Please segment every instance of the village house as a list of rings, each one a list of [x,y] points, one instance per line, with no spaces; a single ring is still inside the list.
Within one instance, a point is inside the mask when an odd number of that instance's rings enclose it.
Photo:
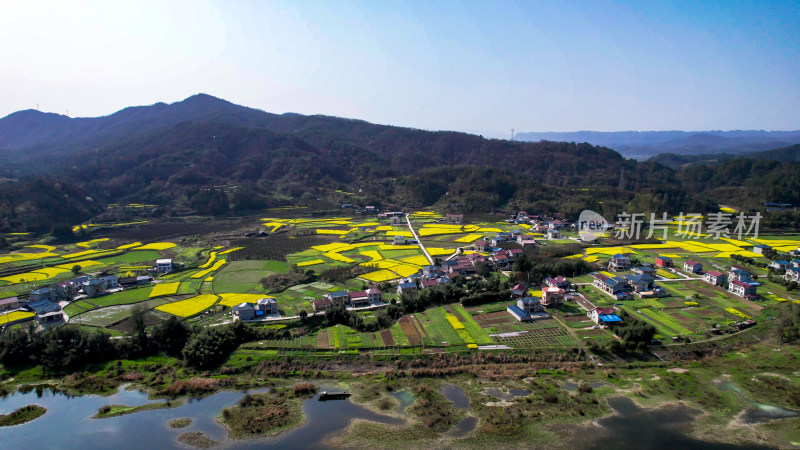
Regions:
[[[278,314],[278,304],[275,298],[268,297],[259,299],[256,304],[256,315],[264,314],[265,315]]]
[[[772,249],[772,247],[768,245],[762,244],[758,244],[753,247],[752,251],[755,253],[763,255],[768,251]]]
[[[769,267],[778,270],[784,270],[788,268],[788,267],[792,267],[792,263],[788,261],[780,260],[775,260],[777,261],[772,261],[769,265]]]
[[[376,288],[373,287],[366,290],[367,298],[368,296],[368,301],[373,304],[375,303],[382,302],[382,291]]]
[[[711,284],[718,286],[727,286],[728,277],[727,275],[715,270],[710,270],[705,273],[704,277],[705,281]]]
[[[683,270],[687,272],[694,273],[698,273],[702,272],[703,269],[702,264],[692,260],[687,260],[684,264],[683,266]]]
[[[653,277],[649,275],[645,274],[629,274],[624,277],[635,293],[640,293],[652,291],[655,287],[655,281]]]
[[[570,288],[571,283],[568,279],[560,275],[554,278],[549,277],[544,280],[548,286],[560,288],[565,290]]]
[[[610,277],[596,272],[589,275],[594,277],[593,285],[602,291],[618,300],[628,297],[625,292],[628,288],[627,280],[621,277]]]
[[[422,272],[423,278],[433,278],[437,277],[442,273],[440,267],[435,265],[427,265],[422,267]]]
[[[652,264],[644,263],[640,266],[631,268],[631,272],[635,274],[644,274],[652,277],[656,277],[657,270]]]
[[[542,295],[541,302],[542,306],[550,308],[551,307],[562,307],[564,304],[564,300],[565,290],[557,287],[547,286],[542,286]]]
[[[552,221],[548,222],[548,227],[553,230],[562,230],[565,228],[566,224],[564,221],[558,220],[557,219]]]
[[[48,312],[61,310],[60,306],[57,302],[51,301],[47,299],[43,299],[35,301],[29,301],[24,307],[28,310],[37,313],[44,313]]]
[[[497,248],[507,241],[507,238],[498,234],[490,240],[490,248]]]
[[[107,290],[115,289],[119,287],[118,277],[115,275],[105,275],[97,278],[100,282],[104,283],[104,289]]]
[[[616,310],[613,308],[596,308],[591,311],[586,313],[588,317],[589,316],[593,322],[599,325],[606,325],[620,322],[623,320],[616,314]]]
[[[8,298],[0,299],[0,311],[6,311],[18,309],[20,307],[20,303],[18,297],[10,297]]]
[[[452,223],[459,224],[463,222],[463,214],[446,214],[445,219],[446,223]]]
[[[500,269],[507,269],[509,265],[509,259],[504,253],[500,252],[496,252],[491,255],[490,260]]]
[[[173,268],[172,261],[172,259],[158,259],[156,262],[156,269],[158,273],[167,273],[172,272]]]
[[[523,250],[521,249],[516,248],[514,249],[509,249],[504,251],[506,255],[510,262],[514,261],[518,258],[523,255]]]
[[[532,314],[539,313],[544,311],[542,303],[540,299],[536,297],[523,297],[518,299],[516,303],[517,307],[527,314]]]
[[[792,265],[792,267],[799,268],[800,268],[800,259],[795,259],[791,261]]]
[[[527,289],[527,285],[524,283],[519,283],[512,288],[511,291],[512,298],[520,298],[526,296]]]
[[[255,319],[255,308],[253,304],[248,302],[243,302],[233,307],[232,310],[233,320],[251,321]]]
[[[316,312],[317,312],[325,310],[331,307],[332,307],[332,301],[326,298],[321,298],[323,299],[316,299],[312,301],[312,307],[315,313]]]
[[[754,298],[758,297],[756,290],[757,289],[755,285],[752,285],[742,281],[731,281],[728,286],[728,291],[732,293],[741,297],[748,298]]]
[[[531,229],[540,234],[546,234],[549,229],[550,228],[546,225],[538,225],[535,227],[531,227],[533,228]]]
[[[29,302],[32,303],[37,302],[43,300],[54,302],[56,301],[56,291],[48,287],[43,287],[30,292],[29,295]]]
[[[406,294],[416,292],[418,289],[416,283],[410,282],[405,282],[401,283],[397,283],[397,291],[398,295]]]
[[[66,281],[55,284],[52,288],[56,291],[57,298],[63,300],[71,301],[78,292],[79,285],[76,284],[71,281]]]
[[[608,265],[609,270],[616,271],[624,271],[629,269],[630,263],[630,259],[626,256],[622,254],[618,253],[613,255]]]
[[[472,244],[472,249],[475,251],[483,252],[487,252],[491,250],[492,247],[491,247],[490,243],[484,240],[480,240],[475,242]]]
[[[728,277],[729,281],[741,281],[746,283],[752,281],[752,273],[751,273],[740,266],[732,266],[731,270],[728,273]]]
[[[49,327],[60,325],[64,323],[64,317],[63,313],[60,309],[53,311],[40,313],[36,312],[35,319],[38,324],[44,328]]]
[[[657,256],[655,260],[656,266],[659,267],[664,268],[668,268],[673,267],[673,262],[672,258],[664,256]]]
[[[98,279],[91,279],[85,282],[84,282],[81,289],[84,295],[88,297],[93,297],[101,295],[105,293],[105,283]]]
[[[326,294],[324,294],[323,297],[331,301],[332,306],[340,306],[346,304],[349,300],[349,296],[347,291],[337,291]]]
[[[535,237],[532,235],[522,234],[518,236],[517,237],[517,243],[523,247],[528,247],[535,246],[536,244]]]
[[[347,295],[349,295],[349,303],[351,307],[362,307],[369,306],[369,300],[366,291],[358,291],[356,292],[351,292]]]
[[[422,281],[420,285],[421,289],[433,288],[439,286],[439,282],[435,279],[430,279],[432,280],[428,280]]]
[[[799,282],[800,284],[800,268],[796,267],[791,267],[786,270],[784,277],[787,281],[792,281]]]
[[[547,230],[546,235],[547,239],[556,239],[560,238],[560,231],[557,229],[549,229],[551,230]]]

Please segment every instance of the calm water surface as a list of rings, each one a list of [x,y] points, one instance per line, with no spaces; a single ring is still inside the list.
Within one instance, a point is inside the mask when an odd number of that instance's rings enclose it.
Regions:
[[[363,419],[391,425],[403,424],[403,420],[375,413],[348,400],[320,402],[315,397],[305,401],[302,406],[306,421],[299,427],[285,432],[274,438],[230,441],[227,437],[227,430],[215,421],[222,409],[235,405],[245,393],[224,391],[201,399],[188,399],[185,405],[170,409],[154,410],[106,419],[91,419],[101,406],[112,404],[135,406],[151,402],[143,392],[122,390],[111,396],[103,397],[93,395],[73,397],[47,390],[43,392],[14,393],[0,400],[0,413],[8,413],[27,404],[37,404],[48,408],[46,415],[26,424],[0,430],[1,448],[55,448],[108,449],[150,449],[183,447],[176,440],[178,436],[188,431],[200,431],[229,448],[324,448],[325,439],[344,430],[354,418]],[[192,425],[181,429],[170,429],[168,420],[180,417],[192,418]]]

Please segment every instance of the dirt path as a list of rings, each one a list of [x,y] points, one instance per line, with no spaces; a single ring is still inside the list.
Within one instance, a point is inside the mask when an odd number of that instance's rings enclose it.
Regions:
[[[408,226],[413,235],[417,242],[419,247],[428,261],[431,266],[435,263],[433,259],[424,246],[421,240],[414,229],[411,223],[409,214],[406,214],[406,218]]]

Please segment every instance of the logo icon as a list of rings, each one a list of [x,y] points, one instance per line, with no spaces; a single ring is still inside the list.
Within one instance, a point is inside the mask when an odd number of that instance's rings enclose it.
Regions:
[[[609,222],[601,215],[591,210],[583,210],[579,216],[577,226],[580,239],[585,242],[591,242],[603,236],[610,227]]]

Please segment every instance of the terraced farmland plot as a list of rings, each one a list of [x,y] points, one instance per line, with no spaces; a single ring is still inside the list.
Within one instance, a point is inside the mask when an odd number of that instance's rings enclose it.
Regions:
[[[575,339],[564,329],[559,327],[557,328],[544,328],[525,330],[518,332],[500,334],[492,336],[498,343],[502,343],[517,348],[541,348],[564,347],[573,347],[577,345]]]
[[[414,346],[418,346],[422,344],[422,339],[415,325],[409,316],[403,316],[399,321],[400,326],[403,332],[406,336],[410,345]]]
[[[123,320],[131,315],[134,308],[139,307],[144,309],[148,309],[168,303],[168,300],[162,299],[155,299],[136,304],[111,306],[90,311],[71,318],[71,322],[76,323],[102,327],[106,327]]]

